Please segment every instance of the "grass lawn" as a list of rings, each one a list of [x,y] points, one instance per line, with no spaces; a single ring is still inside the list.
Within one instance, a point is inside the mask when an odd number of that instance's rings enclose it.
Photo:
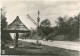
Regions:
[[[19,47],[17,48],[13,48],[9,49],[11,48],[6,49],[6,54],[11,55],[22,55],[33,56],[31,55],[38,56],[78,56],[78,52],[73,50],[68,50],[60,48],[47,46],[43,45],[39,48],[36,48],[40,46],[30,43],[26,42],[23,42],[19,41]],[[21,46],[22,46],[22,47],[21,48]]]

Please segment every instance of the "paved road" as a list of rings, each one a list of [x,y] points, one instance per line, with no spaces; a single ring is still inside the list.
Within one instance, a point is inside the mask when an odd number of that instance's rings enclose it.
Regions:
[[[80,51],[80,42],[76,42],[66,41],[54,41],[50,42],[52,41],[47,41],[39,40],[40,43],[44,45],[52,46],[62,48],[67,49]],[[19,39],[19,40],[27,42],[31,42],[36,43],[36,40],[28,39],[24,40],[26,39]]]

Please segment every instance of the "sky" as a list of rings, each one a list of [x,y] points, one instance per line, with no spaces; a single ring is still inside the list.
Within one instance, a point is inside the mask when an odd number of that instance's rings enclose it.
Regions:
[[[19,16],[22,22],[29,28],[36,28],[36,25],[31,22],[27,16],[28,13],[32,18],[33,19],[36,21],[36,19],[38,15],[37,16],[38,9],[40,11],[40,15],[41,21],[45,19],[49,19],[51,21],[51,25],[54,26],[57,24],[55,22],[59,16],[65,16],[72,17],[77,15],[80,11],[80,0],[3,0],[2,3],[2,7],[4,7],[6,11],[6,15],[8,24],[9,24],[17,17],[15,16]]]

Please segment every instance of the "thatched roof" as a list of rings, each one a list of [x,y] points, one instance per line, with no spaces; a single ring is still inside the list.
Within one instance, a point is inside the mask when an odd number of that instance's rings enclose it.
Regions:
[[[29,30],[22,22],[19,17],[18,15],[15,20],[5,28],[5,30],[18,31],[29,31]]]

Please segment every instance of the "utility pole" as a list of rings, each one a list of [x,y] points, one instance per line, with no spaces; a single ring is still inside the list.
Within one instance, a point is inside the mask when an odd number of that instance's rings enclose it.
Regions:
[[[39,29],[40,17],[39,18],[40,13],[38,9],[38,13],[37,22],[38,23],[37,30],[39,30]]]
[[[40,23],[40,16],[39,18],[40,13],[38,9],[38,14],[37,21],[38,25],[37,27],[37,31],[38,35],[39,33],[40,24],[39,26]],[[37,45],[39,43],[38,39],[37,41]]]

